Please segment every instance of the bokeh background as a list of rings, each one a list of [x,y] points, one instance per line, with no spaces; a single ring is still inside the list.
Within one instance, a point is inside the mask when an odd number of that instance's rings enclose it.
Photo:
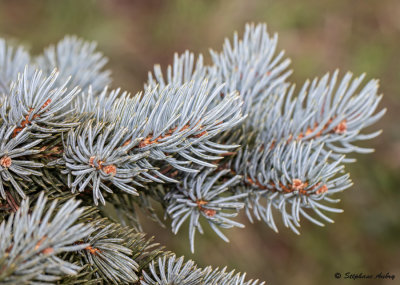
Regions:
[[[226,266],[248,272],[249,277],[264,280],[269,284],[400,284],[400,126],[400,25],[400,0],[394,0],[332,0],[328,1],[312,0],[293,1],[285,0],[158,0],[40,1],[0,0],[0,36],[27,45],[33,53],[38,53],[46,46],[59,40],[66,34],[74,34],[98,42],[99,49],[109,58],[108,67],[113,70],[114,84],[134,93],[141,89],[149,71],[156,62],[165,66],[172,62],[173,52],[182,52],[187,49],[208,55],[208,48],[220,49],[224,38],[231,37],[235,30],[242,32],[245,22],[266,22],[271,33],[279,32],[279,49],[286,49],[286,55],[292,59],[293,74],[290,80],[300,85],[306,80],[340,68],[343,72],[350,70],[357,75],[366,72],[368,78],[380,78],[381,91],[385,96],[381,106],[388,109],[387,114],[373,129],[384,129],[383,135],[367,144],[376,148],[375,153],[358,157],[358,163],[346,166],[352,175],[355,185],[343,194],[341,203],[344,213],[335,216],[336,223],[321,229],[304,221],[300,237],[282,227],[278,235],[261,223],[251,224],[241,217],[246,224],[246,230],[232,230],[227,233],[231,240],[228,245],[209,232],[196,238],[196,253],[191,255],[186,230],[175,236],[167,229],[161,229],[148,219],[143,222],[146,231],[169,249],[194,260],[200,265]],[[336,272],[375,274],[388,272],[397,276],[395,281],[337,280],[333,277]]]

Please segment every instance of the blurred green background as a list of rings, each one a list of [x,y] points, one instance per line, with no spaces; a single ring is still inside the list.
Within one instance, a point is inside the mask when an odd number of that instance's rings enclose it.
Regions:
[[[279,32],[279,49],[286,49],[286,55],[291,58],[294,71],[291,80],[299,85],[305,80],[339,68],[343,71],[351,70],[357,75],[366,71],[368,78],[380,78],[381,91],[385,96],[381,106],[388,108],[387,115],[372,129],[384,129],[383,135],[367,144],[376,148],[375,153],[358,157],[358,163],[346,166],[356,184],[342,195],[341,206],[345,212],[334,216],[336,223],[322,228],[303,222],[301,237],[282,227],[280,234],[276,234],[262,223],[250,224],[241,216],[242,221],[246,223],[246,230],[231,230],[226,234],[232,239],[228,245],[208,232],[203,236],[196,236],[196,254],[190,254],[186,230],[175,236],[167,229],[161,229],[151,221],[145,220],[144,229],[169,249],[194,260],[200,265],[228,266],[248,273],[249,277],[264,280],[269,284],[400,284],[400,129],[398,125],[400,115],[400,68],[400,0],[366,0],[360,1],[332,0],[328,1],[312,0],[295,1],[283,0],[181,0],[163,1],[159,0],[71,1],[0,1],[0,36],[15,40],[28,46],[33,53],[39,53],[46,45],[56,42],[66,34],[74,34],[99,43],[99,48],[109,59],[108,67],[113,71],[114,86],[120,86],[134,93],[141,89],[149,71],[155,63],[161,63],[164,67],[172,61],[173,53],[188,49],[196,53],[200,52],[208,55],[208,48],[219,49],[225,36],[231,37],[235,30],[242,32],[245,22],[266,22],[271,33]],[[333,277],[336,272],[375,274],[388,272],[396,275],[395,281],[337,280]]]

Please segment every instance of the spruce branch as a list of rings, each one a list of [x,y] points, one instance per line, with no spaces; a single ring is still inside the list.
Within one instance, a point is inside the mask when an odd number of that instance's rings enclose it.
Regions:
[[[182,185],[178,185],[178,189],[167,194],[165,198],[169,202],[166,211],[172,220],[172,230],[176,235],[185,220],[189,220],[189,236],[192,253],[194,251],[194,238],[196,230],[203,234],[200,218],[206,220],[216,234],[224,240],[228,242],[228,238],[221,232],[219,228],[244,227],[244,225],[230,219],[236,216],[238,211],[244,207],[244,203],[237,202],[248,195],[245,193],[234,195],[226,195],[228,188],[234,186],[239,180],[241,176],[235,176],[226,181],[218,181],[221,177],[227,173],[227,171],[220,171],[212,176],[211,170],[206,170],[197,175],[189,175],[184,178]]]
[[[341,159],[330,161],[330,153],[322,154],[323,145],[315,146],[314,142],[295,142],[283,143],[274,148],[268,147],[261,151],[240,151],[232,168],[239,174],[242,174],[244,178],[242,184],[236,189],[240,193],[249,193],[246,210],[248,217],[252,221],[252,212],[257,219],[262,220],[277,232],[278,230],[275,224],[272,209],[278,209],[282,216],[284,225],[291,228],[294,232],[299,234],[297,227],[300,227],[300,215],[318,225],[323,226],[323,223],[312,217],[307,212],[312,211],[321,219],[327,222],[334,222],[321,211],[339,213],[343,211],[323,203],[336,203],[341,200],[331,198],[331,196],[348,188],[352,185],[348,174],[343,174],[344,167],[341,163]],[[242,173],[245,169],[249,171]]]
[[[378,80],[370,80],[363,88],[361,84],[365,75],[359,77],[352,80],[352,73],[347,73],[342,80],[338,80],[339,72],[335,71],[331,77],[328,73],[320,79],[316,78],[311,82],[306,82],[297,96],[293,96],[294,86],[287,88],[282,88],[277,94],[273,94],[266,105],[270,108],[267,113],[263,110],[257,110],[256,115],[264,115],[255,119],[261,126],[262,140],[275,143],[288,142],[293,140],[302,141],[312,140],[325,144],[324,152],[332,150],[338,159],[342,154],[348,154],[353,152],[366,153],[373,151],[369,148],[363,148],[353,145],[355,142],[374,138],[382,132],[376,131],[369,134],[362,134],[362,130],[373,124],[384,115],[386,109],[375,112],[382,96],[378,94]],[[351,162],[355,159],[346,157],[343,162]]]
[[[106,89],[96,99],[90,91],[86,101],[81,106],[80,111],[88,118],[92,116],[98,122],[113,122],[116,129],[124,128],[128,130],[122,137],[123,143],[128,149],[130,155],[148,154],[149,159],[142,159],[137,163],[141,168],[149,170],[148,174],[144,171],[143,176],[156,182],[167,181],[176,183],[177,181],[165,175],[158,170],[160,164],[165,164],[163,168],[170,166],[180,171],[192,173],[198,172],[197,166],[216,167],[207,160],[218,160],[218,156],[209,155],[224,149],[237,148],[237,145],[218,144],[212,141],[218,134],[240,123],[243,119],[240,109],[240,99],[237,94],[233,92],[217,104],[213,103],[214,98],[218,96],[222,86],[211,88],[207,80],[199,82],[192,81],[179,86],[168,85],[162,91],[158,86],[154,89],[148,89],[144,92],[131,97],[128,93],[123,93],[117,98],[119,90],[111,91],[108,96]],[[77,102],[82,102],[80,98]]]
[[[142,285],[163,284],[181,284],[183,285],[200,284],[201,280],[203,276],[201,269],[196,268],[193,261],[190,260],[183,264],[184,260],[183,257],[176,259],[175,256],[168,258],[164,256],[163,258],[159,258],[157,266],[153,261],[149,268],[152,276],[149,275],[145,272],[143,273],[144,279],[141,283]]]
[[[135,182],[133,178],[146,170],[139,168],[135,162],[148,155],[148,152],[144,152],[133,155],[128,154],[128,150],[134,146],[135,142],[125,144],[123,138],[128,129],[120,129],[117,131],[114,124],[108,125],[98,123],[95,126],[91,120],[88,124],[84,124],[76,129],[69,131],[68,136],[64,144],[64,159],[66,169],[61,172],[68,175],[68,185],[73,193],[76,191],[82,192],[89,187],[93,193],[93,199],[96,205],[100,201],[105,205],[105,200],[100,189],[110,193],[114,193],[106,183],[109,182],[118,189],[133,195],[139,195],[135,188],[130,185],[134,183],[141,186],[140,182]]]
[[[237,273],[236,275],[234,271],[226,272],[226,268],[219,270],[218,268],[213,270],[210,266],[203,269],[197,267],[194,262],[190,260],[185,263],[183,257],[177,259],[175,255],[170,256],[172,257],[164,257],[158,259],[158,264],[152,263],[149,268],[149,274],[143,271],[143,280],[141,280],[141,285],[168,285],[172,284],[193,285],[262,285],[266,283],[262,282],[260,284],[258,280],[250,280],[246,281],[246,274]]]
[[[30,56],[28,52],[21,46],[15,47],[11,45],[4,39],[0,39],[0,95],[2,95],[8,91],[11,83],[16,78],[18,73],[22,71],[26,65],[30,63]]]
[[[201,53],[195,61],[195,55],[189,51],[185,51],[181,56],[177,53],[174,54],[173,64],[168,66],[166,72],[166,76],[164,76],[161,66],[157,64],[154,67],[154,71],[148,73],[148,81],[149,82],[145,83],[144,89],[149,89],[155,88],[158,86],[161,90],[165,88],[169,85],[178,86],[182,85],[187,82],[195,82],[199,85],[206,78],[209,82],[209,86],[214,86],[216,83],[216,78],[208,76],[208,72],[209,66],[204,65],[203,55]]]
[[[14,132],[15,134],[16,127],[8,127],[3,124],[0,129],[0,193],[3,199],[7,199],[6,194],[7,188],[11,187],[18,192],[18,194],[23,198],[27,198],[21,186],[21,179],[25,182],[33,182],[30,176],[34,175],[39,176],[43,175],[39,168],[44,167],[44,164],[33,160],[33,155],[40,153],[40,149],[36,146],[43,140],[39,139],[31,140],[26,128],[13,137]]]
[[[56,45],[52,45],[45,49],[43,54],[35,59],[37,66],[47,74],[51,74],[52,70],[57,69],[61,72],[57,83],[61,85],[70,77],[71,77],[68,87],[73,88],[76,86],[80,86],[82,90],[87,90],[90,86],[95,92],[100,91],[111,82],[110,71],[103,69],[108,60],[101,53],[96,51],[97,44],[94,42],[88,42],[78,38],[75,36],[67,36]]]
[[[278,37],[276,33],[272,38],[267,31],[267,26],[263,24],[256,25],[252,24],[247,24],[242,38],[240,39],[238,33],[235,33],[232,42],[225,38],[222,52],[215,51],[211,50],[211,56],[213,61],[213,65],[210,69],[210,77],[215,77],[221,82],[226,82],[225,89],[221,96],[233,91],[234,90],[238,91],[244,102],[243,109],[244,114],[249,114],[253,112],[252,109],[257,105],[276,88],[284,84],[286,80],[292,72],[287,70],[290,63],[290,59],[284,59],[284,52],[282,51],[275,55]]]
[[[79,240],[93,232],[93,227],[81,223],[74,224],[84,210],[77,208],[80,203],[71,199],[55,211],[58,202],[54,200],[51,204],[47,205],[47,200],[42,193],[39,197],[32,211],[29,206],[29,199],[24,200],[16,213],[11,214],[7,221],[3,221],[0,226],[0,283],[7,284],[26,283],[31,280],[35,280],[39,282],[55,281],[63,275],[74,275],[79,271],[80,267],[72,263],[67,262],[57,256],[62,253],[79,250],[87,246],[86,244],[74,244]]]
[[[79,92],[79,88],[76,87],[69,91],[64,87],[68,84],[68,80],[61,85],[56,85],[55,82],[59,76],[55,69],[48,77],[43,77],[42,72],[38,70],[32,73],[28,65],[18,76],[17,80],[13,82],[8,93],[5,97],[1,107],[1,116],[5,124],[17,126],[13,134],[15,136],[21,131],[26,128],[32,133],[39,137],[46,137],[50,133],[58,133],[69,130],[72,127],[77,125],[72,114],[74,110],[65,110],[65,108]]]
[[[234,219],[242,209],[250,221],[259,220],[278,232],[275,217],[281,216],[284,226],[300,234],[300,221],[306,219],[319,226],[333,222],[330,213],[340,213],[338,194],[352,186],[349,173],[345,172],[345,163],[354,162],[353,153],[368,153],[373,149],[357,147],[358,142],[376,137],[380,132],[365,133],[365,129],[380,119],[386,111],[378,108],[382,97],[378,92],[378,80],[363,83],[364,75],[355,78],[348,72],[340,79],[338,71],[306,82],[298,92],[288,80],[290,60],[277,50],[277,35],[270,36],[264,24],[248,24],[241,39],[236,32],[232,40],[226,39],[221,51],[211,51],[211,64],[204,63],[203,55],[196,56],[188,51],[180,55],[175,54],[172,64],[164,72],[158,64],[150,73],[142,91],[132,95],[128,92],[110,88],[110,72],[103,68],[107,60],[96,49],[96,45],[74,37],[67,37],[32,60],[22,47],[15,48],[0,39],[0,284],[157,284],[258,285],[260,281],[246,280],[245,274],[208,267],[200,268],[192,261],[185,261],[166,251],[143,234],[138,211],[163,225],[159,217],[161,211],[170,219],[174,234],[188,223],[190,247],[194,251],[194,235],[207,223],[220,238],[229,241],[221,229],[245,226]]]
[[[127,240],[118,236],[122,235],[117,232],[117,225],[110,224],[102,228],[100,228],[94,233],[82,241],[86,244],[89,244],[83,252],[83,257],[82,264],[90,264],[94,267],[99,269],[98,272],[99,276],[116,284],[119,284],[123,282],[128,283],[134,282],[138,280],[136,273],[138,270],[138,264],[128,256],[132,255],[132,251],[127,247],[122,245]],[[125,232],[123,235],[127,236]],[[130,240],[132,243],[134,240]]]

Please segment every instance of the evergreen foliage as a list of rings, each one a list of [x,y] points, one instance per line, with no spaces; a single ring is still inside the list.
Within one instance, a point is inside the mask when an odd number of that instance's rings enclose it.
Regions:
[[[195,250],[194,237],[207,223],[221,239],[229,241],[222,229],[245,226],[234,219],[242,209],[251,223],[259,219],[278,232],[276,217],[280,215],[283,225],[299,235],[301,219],[306,219],[319,226],[333,222],[330,213],[340,213],[338,194],[353,185],[344,164],[354,162],[353,153],[367,153],[373,150],[357,146],[357,142],[377,137],[381,132],[364,133],[364,129],[381,118],[386,110],[376,110],[382,97],[378,93],[378,81],[372,80],[363,84],[364,75],[353,79],[349,72],[341,80],[338,71],[305,83],[299,92],[288,80],[290,60],[284,58],[284,52],[277,52],[277,35],[270,37],[264,24],[248,24],[241,39],[236,33],[232,41],[226,40],[221,51],[211,51],[211,65],[205,65],[201,54],[196,58],[190,51],[174,57],[173,64],[164,71],[156,64],[141,92],[134,95],[117,89],[109,90],[110,72],[104,69],[107,59],[97,51],[94,43],[68,36],[56,45],[46,49],[42,55],[32,57],[21,47],[14,47],[0,39],[0,284],[124,284],[161,285],[184,284],[262,285],[258,280],[246,280],[246,275],[225,269],[198,268],[193,261],[186,261],[165,250],[143,234],[137,210],[145,211],[152,219],[161,222],[154,207],[157,203],[164,211],[174,233],[188,227],[191,250]]]

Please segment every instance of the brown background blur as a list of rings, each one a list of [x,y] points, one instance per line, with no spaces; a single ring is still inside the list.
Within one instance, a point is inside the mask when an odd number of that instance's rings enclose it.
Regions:
[[[242,217],[242,221],[246,223],[246,229],[226,231],[232,242],[227,244],[209,232],[202,236],[196,235],[196,254],[190,254],[186,228],[175,237],[168,229],[161,229],[149,220],[145,220],[145,230],[175,253],[194,259],[199,265],[227,266],[248,272],[248,277],[264,279],[269,284],[400,284],[400,129],[398,125],[400,112],[400,0],[394,0],[332,0],[328,1],[312,0],[293,1],[285,0],[207,0],[89,1],[24,1],[0,1],[0,36],[10,38],[28,46],[33,53],[39,53],[46,45],[56,42],[66,34],[74,34],[99,43],[99,48],[110,59],[108,66],[113,72],[113,87],[120,86],[134,93],[141,89],[149,71],[155,63],[161,63],[164,67],[172,61],[173,53],[187,50],[208,55],[208,48],[220,49],[224,38],[231,37],[235,30],[242,32],[245,22],[267,22],[270,33],[279,32],[279,49],[286,49],[286,55],[291,58],[294,71],[291,80],[299,85],[305,80],[339,68],[344,72],[350,70],[357,75],[366,71],[368,79],[379,78],[384,99],[380,106],[388,107],[388,114],[372,129],[384,129],[383,135],[367,144],[376,148],[376,153],[359,157],[358,163],[347,166],[355,183],[353,187],[341,195],[344,214],[334,215],[335,223],[322,228],[303,221],[301,236],[297,236],[281,226],[281,234],[275,234],[262,223],[250,224]],[[335,280],[334,272],[375,274],[388,272],[396,275],[395,281]]]

